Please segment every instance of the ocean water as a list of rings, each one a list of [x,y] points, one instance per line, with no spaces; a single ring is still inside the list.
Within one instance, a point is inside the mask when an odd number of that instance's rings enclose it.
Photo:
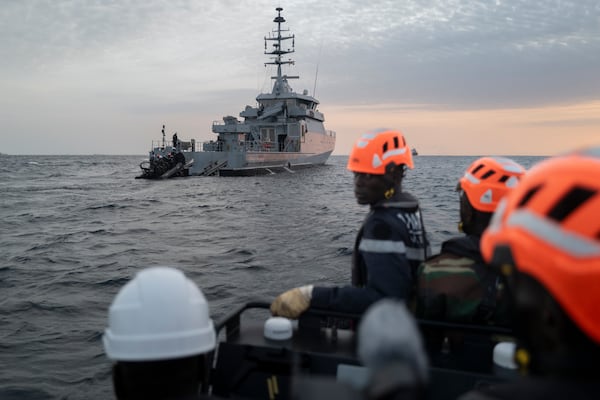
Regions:
[[[178,267],[201,288],[209,301],[212,315],[217,320],[241,303],[253,300],[269,301],[282,291],[302,284],[339,285],[349,282],[351,253],[356,233],[368,209],[355,203],[351,175],[345,168],[347,156],[332,156],[325,166],[289,173],[257,177],[191,177],[160,181],[135,180],[143,156],[0,156],[0,221],[0,384],[0,399],[70,399],[113,398],[110,377],[111,362],[104,355],[101,339],[107,320],[108,308],[117,291],[141,269],[149,266],[166,265]],[[414,170],[408,171],[403,187],[421,200],[425,224],[435,252],[441,242],[457,234],[458,200],[454,188],[463,171],[476,157],[417,156]],[[512,157],[528,168],[541,157]]]

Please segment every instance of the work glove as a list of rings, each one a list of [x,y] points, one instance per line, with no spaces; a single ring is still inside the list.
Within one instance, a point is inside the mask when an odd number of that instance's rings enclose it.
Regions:
[[[301,287],[295,288],[287,291],[278,296],[271,304],[270,308],[272,315],[293,319],[297,319],[302,313],[308,309],[310,305],[310,301],[312,297],[313,285],[307,285]]]

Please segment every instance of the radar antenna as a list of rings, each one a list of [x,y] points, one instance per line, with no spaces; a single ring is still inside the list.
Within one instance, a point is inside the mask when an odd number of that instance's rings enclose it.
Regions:
[[[287,79],[298,79],[300,76],[288,76],[282,74],[282,64],[289,64],[294,65],[295,61],[290,58],[287,60],[282,59],[282,56],[295,52],[295,35],[287,33],[290,29],[283,29],[282,25],[285,21],[284,17],[280,14],[283,8],[277,6],[276,10],[278,14],[273,21],[277,24],[277,28],[272,31],[269,35],[264,37],[265,43],[265,54],[271,55],[273,61],[264,63],[264,65],[277,65],[277,75],[270,78],[276,80],[273,88],[273,92],[279,92],[279,90]],[[292,44],[291,48],[284,49],[282,45],[284,41],[292,39]],[[267,50],[267,41],[272,41],[273,50],[269,52]]]

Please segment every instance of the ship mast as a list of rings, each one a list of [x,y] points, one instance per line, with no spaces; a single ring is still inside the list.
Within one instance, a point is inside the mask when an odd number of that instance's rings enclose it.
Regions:
[[[291,58],[283,61],[282,56],[286,54],[293,53],[295,50],[295,35],[286,34],[284,37],[281,33],[289,32],[289,29],[282,29],[282,24],[286,21],[281,15],[282,8],[277,6],[276,10],[279,14],[274,18],[273,22],[277,23],[277,29],[272,31],[273,35],[265,36],[265,49],[264,53],[272,56],[273,62],[267,62],[263,65],[277,65],[277,76],[272,76],[271,79],[276,79],[273,89],[273,93],[292,91],[287,84],[287,79],[298,79],[300,76],[294,76],[282,75],[282,64],[292,64],[296,63]],[[292,44],[291,48],[283,49],[282,42],[290,39],[292,39]],[[269,52],[267,50],[267,41],[271,41],[275,42],[272,44],[273,50]]]

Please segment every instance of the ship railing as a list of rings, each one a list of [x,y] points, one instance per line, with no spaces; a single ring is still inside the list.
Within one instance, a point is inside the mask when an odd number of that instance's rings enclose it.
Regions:
[[[157,148],[164,149],[168,146],[171,146],[172,143],[167,141],[163,142],[162,140],[152,140],[151,149],[152,150],[156,149]]]
[[[158,148],[163,151],[165,150],[169,150],[175,147],[182,151],[189,151],[194,152],[196,149],[196,143],[195,139],[191,139],[188,141],[182,140],[178,140],[177,146],[174,146],[174,142],[170,141],[159,139],[161,140],[152,140],[151,150],[153,151]]]
[[[151,150],[154,151],[155,149],[159,149],[161,151],[169,151],[174,147],[172,141],[166,141],[158,140],[154,140],[152,141]]]
[[[278,142],[264,141],[259,141],[253,140],[255,141],[247,141],[243,143],[243,147],[244,151],[249,152],[274,152],[279,151],[279,146]]]
[[[223,151],[223,143],[224,142],[211,140],[212,141],[206,141],[201,143],[201,148],[203,151],[214,152],[219,152]]]
[[[278,141],[265,141],[255,140],[253,141],[238,142],[239,148],[244,152],[264,152],[268,153],[273,152],[286,152],[299,151],[296,148],[298,144],[292,141],[286,141],[283,147],[281,147]],[[199,149],[210,152],[220,152],[225,151],[225,143],[223,142],[211,140],[212,141],[205,141],[200,143]]]
[[[336,136],[336,132],[331,130],[326,130],[326,134],[331,137],[335,138]]]
[[[250,141],[249,141],[244,142],[239,142],[238,144],[242,151],[247,152],[273,152],[278,151],[278,147],[277,142]],[[201,143],[201,147],[203,151],[216,152],[221,152],[225,150],[223,142],[215,141],[206,141]]]
[[[238,142],[243,151],[250,152],[283,152],[298,151],[293,149],[298,145],[297,141],[288,140],[281,149],[278,141],[266,141],[254,140],[252,141]],[[216,152],[220,152],[224,151],[224,142],[214,140],[198,142],[194,139],[190,139],[189,141],[179,140],[177,146],[180,151],[187,152],[203,151]],[[152,140],[151,152],[158,148],[161,152],[170,151],[173,147],[172,141]],[[326,134],[335,138],[335,131],[326,131]]]

